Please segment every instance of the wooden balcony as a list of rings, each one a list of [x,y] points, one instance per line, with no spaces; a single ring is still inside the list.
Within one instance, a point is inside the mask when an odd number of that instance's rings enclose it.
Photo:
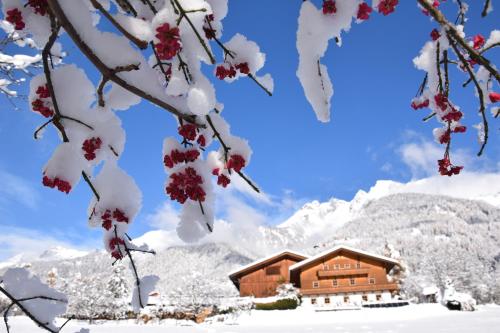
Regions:
[[[318,270],[316,275],[320,278],[329,277],[350,276],[361,276],[368,275],[370,269],[366,268],[361,268],[357,269],[347,269],[325,270]]]
[[[301,294],[306,295],[334,294],[342,293],[363,292],[367,292],[382,291],[386,290],[391,291],[399,289],[397,283],[390,283],[386,284],[370,284],[358,285],[344,286],[324,288],[301,288],[300,290]]]

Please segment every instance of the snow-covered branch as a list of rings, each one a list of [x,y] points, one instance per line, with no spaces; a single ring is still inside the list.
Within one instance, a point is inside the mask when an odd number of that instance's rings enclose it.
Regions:
[[[10,303],[4,311],[3,315],[7,333],[11,332],[8,322],[9,311],[16,306],[27,316],[41,328],[53,333],[58,333],[70,319],[68,319],[62,326],[58,327],[54,323],[55,317],[65,313],[68,301],[65,295],[53,289],[42,283],[38,277],[34,276],[24,268],[13,268],[6,271],[1,278],[0,285],[0,292],[8,298]]]

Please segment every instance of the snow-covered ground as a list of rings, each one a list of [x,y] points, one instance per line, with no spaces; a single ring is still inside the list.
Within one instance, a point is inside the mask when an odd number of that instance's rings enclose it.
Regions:
[[[227,320],[224,324],[216,321],[198,325],[191,322],[168,320],[159,323],[137,324],[133,321],[109,322],[90,326],[87,322],[72,321],[63,329],[63,333],[79,333],[81,328],[88,328],[90,333],[108,333],[116,331],[123,333],[141,332],[154,333],[176,332],[183,333],[278,333],[294,333],[305,332],[324,333],[328,332],[357,333],[428,333],[443,332],[464,333],[479,332],[484,333],[497,332],[500,325],[500,306],[492,305],[479,307],[479,311],[471,312],[450,311],[438,304],[427,304],[423,305],[412,305],[407,307],[383,309],[366,309],[354,311],[334,312],[315,312],[305,309],[301,309],[290,311],[253,311],[234,320]],[[16,333],[30,333],[40,331],[25,317],[10,318],[11,332]]]

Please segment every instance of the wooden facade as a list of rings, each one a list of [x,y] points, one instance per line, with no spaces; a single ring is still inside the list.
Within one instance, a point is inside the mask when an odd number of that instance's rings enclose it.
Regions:
[[[276,295],[276,288],[281,284],[290,282],[289,267],[307,258],[295,252],[286,250],[258,261],[252,263],[230,274],[230,279],[238,289],[241,296],[267,297]]]
[[[250,264],[231,274],[230,278],[239,290],[241,296],[268,297],[276,294],[276,289],[279,284],[291,282],[298,289],[305,300],[309,299],[310,304],[316,305],[320,303],[327,305],[334,303],[338,305],[345,304],[360,304],[366,302],[390,301],[393,294],[399,290],[398,284],[388,279],[388,275],[392,268],[399,264],[396,260],[344,246],[339,246],[309,258],[290,251],[286,251]]]

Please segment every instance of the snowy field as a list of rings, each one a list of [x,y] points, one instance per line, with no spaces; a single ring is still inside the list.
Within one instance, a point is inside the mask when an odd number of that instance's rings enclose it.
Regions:
[[[90,325],[86,322],[73,321],[63,329],[63,333],[74,333],[79,332],[81,328],[88,328],[90,333],[108,333],[112,332],[129,333],[136,332],[159,333],[171,332],[188,333],[278,333],[312,332],[317,333],[336,332],[349,333],[427,333],[442,332],[465,333],[478,332],[485,333],[494,332],[498,333],[500,325],[500,306],[483,306],[474,312],[462,312],[450,311],[440,305],[428,304],[389,309],[366,309],[354,311],[334,312],[314,312],[310,310],[302,309],[291,311],[253,311],[249,314],[245,314],[234,320],[229,320],[225,323],[214,322],[197,325],[190,322],[169,320],[159,323],[137,324],[133,321],[115,322],[108,322]],[[22,333],[43,332],[38,329],[24,316],[10,319],[12,333]],[[0,331],[5,331],[3,326]]]

